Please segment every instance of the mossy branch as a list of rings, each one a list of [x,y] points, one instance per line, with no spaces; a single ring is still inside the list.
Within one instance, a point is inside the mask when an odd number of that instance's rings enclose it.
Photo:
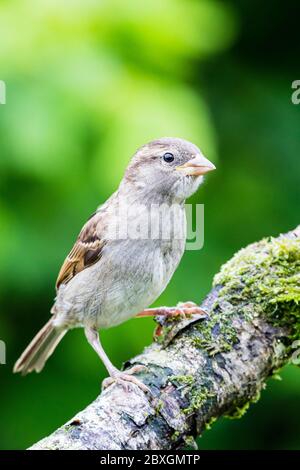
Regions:
[[[222,416],[240,417],[252,402],[257,400],[267,378],[295,357],[293,346],[299,345],[300,335],[300,226],[293,231],[275,238],[265,239],[242,250],[223,266],[215,277],[213,289],[201,305],[210,314],[207,320],[186,320],[182,322],[169,322],[164,325],[165,334],[161,343],[154,343],[141,354],[128,362],[143,364],[149,369],[139,377],[152,389],[153,398],[149,399],[136,385],[130,393],[126,392],[118,385],[112,385],[84,410],[48,437],[34,445],[31,449],[174,449],[193,445],[195,437],[210,427],[215,420]]]

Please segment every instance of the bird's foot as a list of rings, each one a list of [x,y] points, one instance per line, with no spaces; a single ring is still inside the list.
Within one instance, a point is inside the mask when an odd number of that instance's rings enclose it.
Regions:
[[[102,386],[103,390],[114,383],[120,384],[126,392],[129,392],[131,383],[137,385],[143,392],[151,394],[151,390],[142,382],[133,375],[133,374],[141,372],[147,370],[147,367],[143,365],[137,364],[125,371],[114,370],[108,378],[104,379]]]
[[[206,312],[195,303],[191,301],[187,301],[189,302],[179,302],[176,307],[171,308],[170,311],[170,316],[177,316],[182,317],[182,319],[190,318],[194,315],[200,315],[206,318],[208,317],[208,316],[207,312]],[[172,310],[174,310],[174,313],[172,313]]]
[[[153,311],[152,315],[159,316],[164,316],[170,318],[174,318],[179,317],[179,319],[184,319],[189,318],[193,315],[200,315],[207,318],[208,316],[207,312],[206,312],[195,303],[190,301],[188,302],[181,302],[175,307],[162,307],[151,309]]]
[[[151,316],[154,317],[159,316],[163,316],[167,318],[176,317],[189,318],[193,315],[201,315],[206,317],[209,315],[194,302],[181,302],[175,307],[165,307],[167,306],[146,309],[140,312],[135,316],[140,317],[147,317]]]

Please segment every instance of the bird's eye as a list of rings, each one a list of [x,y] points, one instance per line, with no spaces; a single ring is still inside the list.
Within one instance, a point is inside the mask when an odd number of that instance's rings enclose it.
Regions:
[[[166,163],[170,163],[174,161],[174,155],[172,153],[168,152],[163,155],[163,159]]]

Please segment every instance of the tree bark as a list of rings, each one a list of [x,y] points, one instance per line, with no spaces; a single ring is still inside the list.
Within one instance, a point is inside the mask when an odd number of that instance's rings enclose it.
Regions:
[[[127,393],[120,385],[114,384],[101,393],[93,403],[48,437],[33,445],[31,449],[57,449],[138,450],[177,449],[194,445],[194,438],[208,428],[218,418],[225,415],[240,417],[250,404],[258,399],[267,378],[276,373],[283,366],[296,356],[295,345],[299,344],[300,334],[300,226],[287,234],[255,243],[237,253],[217,274],[211,291],[201,306],[209,315],[207,319],[186,319],[181,321],[157,319],[163,328],[163,335],[140,355],[132,359],[125,365],[140,364],[147,366],[147,371],[139,374],[139,378],[151,388],[152,397],[147,396],[134,384]]]

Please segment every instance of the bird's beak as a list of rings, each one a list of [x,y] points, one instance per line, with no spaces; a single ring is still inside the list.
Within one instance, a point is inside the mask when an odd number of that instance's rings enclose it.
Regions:
[[[207,159],[201,154],[198,154],[195,156],[190,160],[184,164],[177,167],[176,168],[177,171],[181,171],[182,172],[186,175],[190,175],[195,176],[203,175],[211,171],[216,169],[215,165]]]

